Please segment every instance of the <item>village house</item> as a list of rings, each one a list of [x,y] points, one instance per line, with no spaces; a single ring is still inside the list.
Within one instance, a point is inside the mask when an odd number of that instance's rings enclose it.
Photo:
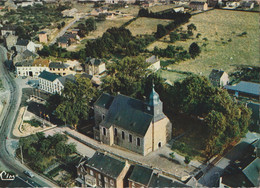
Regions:
[[[6,33],[3,38],[4,38],[4,42],[5,46],[7,49],[7,50],[11,50],[12,47],[17,43],[18,37],[18,36],[13,35],[9,33]]]
[[[76,180],[80,185],[82,187],[110,187],[123,188],[124,186],[124,179],[128,171],[130,166],[127,161],[122,161],[106,154],[101,154],[103,153],[96,152],[93,157],[88,160],[82,161],[77,167],[77,173],[78,177]]]
[[[198,10],[203,11],[208,10],[208,4],[206,2],[200,1],[191,1],[189,5],[191,9],[196,10]]]
[[[227,73],[221,70],[219,70],[213,69],[210,74],[209,77],[209,79],[213,86],[218,87],[222,87],[228,84],[229,82],[229,78]]]
[[[42,71],[38,77],[39,79],[39,89],[48,93],[55,94],[55,93],[60,94],[64,88],[65,84],[67,81],[71,81],[74,82],[76,78],[72,75],[68,75],[63,77],[59,75],[47,71]]]
[[[240,2],[239,2],[230,1],[226,2],[226,7],[222,7],[225,9],[235,9],[240,6]]]
[[[254,8],[255,2],[251,1],[242,1],[241,3],[241,7],[246,10],[250,10]]]
[[[18,9],[17,8],[17,4],[16,6],[15,3],[12,1],[14,0],[7,0],[4,4],[5,8],[9,11]]]
[[[32,6],[34,5],[34,1],[21,1],[23,2],[18,2],[17,4],[18,8],[19,6],[23,7]]]
[[[49,71],[49,66],[48,68],[49,62],[50,61],[46,59],[42,59],[38,58],[40,59],[36,59],[33,61],[27,61],[19,62],[15,64],[16,70],[16,71],[17,76],[27,76],[35,78],[38,78],[41,72],[45,71]]]
[[[94,105],[95,122],[94,133],[94,138],[99,141],[110,146],[115,145],[122,147],[142,155],[146,155],[151,152],[154,151],[163,146],[171,139],[172,131],[172,126],[168,118],[163,114],[163,105],[153,87],[148,101],[144,102],[127,96],[119,94],[115,97],[108,94],[102,94]]]
[[[71,33],[65,33],[62,37],[58,38],[57,42],[59,47],[66,48],[72,44],[76,43],[79,38],[77,35],[78,34],[73,33],[75,34]]]
[[[242,81],[237,84],[238,85],[233,86],[227,85],[224,87],[230,94],[233,94],[238,97],[239,96],[247,97],[252,98],[259,99],[260,95],[260,84],[258,83],[249,82],[245,81]]]
[[[10,25],[4,25],[1,29],[1,35],[3,36],[7,34],[15,35],[16,31],[14,30],[16,30],[16,26]]]
[[[48,41],[48,37],[47,32],[43,31],[41,31],[41,33],[40,31],[38,35],[39,37],[39,42],[41,43],[45,43],[45,45]]]
[[[173,179],[171,179],[165,176],[161,175],[157,172],[156,173],[153,169],[149,168],[139,165],[135,165],[131,174],[129,178],[128,179],[128,187],[131,188],[142,187],[146,188],[153,187],[190,187],[186,185]]]
[[[86,60],[85,65],[85,72],[90,75],[99,75],[106,71],[106,69],[105,62],[99,59],[93,58],[88,57]]]
[[[16,53],[14,57],[13,58],[13,63],[14,65],[19,62],[27,61],[31,61],[31,62],[39,55],[37,54],[36,54],[28,50],[23,51],[25,52],[20,53]]]
[[[149,64],[148,69],[154,71],[154,72],[159,70],[160,68],[160,58],[159,60],[158,56],[152,55],[152,56],[146,59],[146,63],[147,63]]]
[[[25,40],[21,39],[22,40],[18,40],[15,46],[16,50],[16,52],[21,53],[25,51],[26,50],[28,50],[32,52],[36,52],[36,46],[34,42],[33,44],[33,42],[29,40]]]
[[[49,65],[49,71],[52,73],[54,73],[61,76],[65,76],[69,74],[76,74],[76,72],[72,69],[74,68],[69,66],[71,65],[61,62],[51,62]]]

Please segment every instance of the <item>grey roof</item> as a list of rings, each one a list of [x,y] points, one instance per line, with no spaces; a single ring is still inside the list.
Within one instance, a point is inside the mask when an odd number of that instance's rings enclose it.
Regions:
[[[91,64],[97,66],[103,63],[104,62],[99,59],[89,57],[87,58],[86,59],[86,64]]]
[[[0,29],[2,30],[6,30],[15,31],[15,30],[17,26],[11,25],[5,25]]]
[[[120,174],[124,168],[125,166],[125,162],[119,160],[107,155],[105,155],[101,153],[96,152],[92,158],[90,158],[86,165],[106,175],[116,179]]]
[[[259,96],[260,94],[260,85],[259,83],[255,83],[251,82],[242,81],[240,82],[235,86],[232,86],[226,85],[224,88],[229,90],[236,91],[249,94]]]
[[[52,62],[49,64],[49,68],[61,68],[61,69],[69,67],[69,66],[70,65],[59,62]]]
[[[93,77],[93,75],[90,75],[86,73],[84,73],[80,75],[82,76],[80,77],[84,77],[87,78],[91,80]]]
[[[154,55],[146,59],[146,62],[152,64],[160,60],[159,59],[157,56]]]
[[[153,170],[140,165],[135,165],[135,166],[129,178],[129,180],[131,180],[137,183],[141,184],[145,186],[148,186],[150,180],[153,173]]]
[[[48,32],[42,31],[37,34],[46,34]]]
[[[29,40],[25,40],[21,39],[23,40],[18,40],[16,44],[17,45],[23,46],[27,46],[28,45],[30,41]]]
[[[104,93],[103,93],[95,103],[95,105],[96,105],[103,108],[109,109],[109,108],[112,103],[114,99],[114,97],[108,94]]]
[[[252,110],[252,113],[251,118],[255,120],[259,120],[260,118],[260,104],[259,103],[255,103],[249,102],[251,103],[247,103],[249,104],[246,106]]]
[[[44,79],[51,81],[51,82],[60,77],[62,77],[53,73],[48,72],[44,70],[43,73],[42,71],[38,77]]]
[[[197,1],[194,1],[190,2],[190,5],[203,5],[207,2]]]
[[[131,132],[133,132],[142,136],[146,135],[147,129],[148,129],[153,118],[153,117],[154,116],[144,112],[144,110],[146,106],[142,101],[135,99],[119,94],[114,99],[109,109],[108,114],[105,118],[101,123],[101,125],[108,128],[112,125],[115,125]]]
[[[69,81],[75,82],[76,78],[74,75],[71,74],[63,77],[60,77],[58,78],[63,85],[65,85],[66,82]]]
[[[32,66],[33,65],[33,61],[20,61],[22,62],[18,62],[14,65],[17,67],[28,66]]]
[[[153,175],[150,181],[149,186],[150,187],[190,187],[182,183],[175,181],[164,176],[153,174]]]
[[[66,37],[59,37],[57,41],[61,43],[66,43],[67,44],[69,39]]]
[[[209,77],[211,79],[220,79],[224,73],[224,71],[215,69],[213,69],[210,74]]]
[[[260,164],[260,160],[258,157],[252,162],[244,169],[243,170],[244,175],[245,175],[252,184],[256,187],[260,186],[259,185],[259,180]]]

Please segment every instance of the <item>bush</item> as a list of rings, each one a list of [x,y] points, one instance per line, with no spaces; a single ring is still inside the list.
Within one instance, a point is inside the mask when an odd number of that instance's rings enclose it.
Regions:
[[[173,152],[169,154],[172,159],[175,158],[174,152]]]
[[[40,122],[37,120],[34,119],[29,121],[24,121],[24,123],[27,123],[31,125],[32,126],[37,127],[41,126],[41,122]]]
[[[184,162],[187,164],[191,163],[190,162],[190,157],[189,156],[185,156],[185,158]]]

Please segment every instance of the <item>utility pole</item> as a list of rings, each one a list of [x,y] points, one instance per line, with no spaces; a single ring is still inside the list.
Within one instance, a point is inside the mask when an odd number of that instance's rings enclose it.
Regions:
[[[23,159],[22,146],[20,146],[21,153],[22,165],[24,163],[23,160]]]

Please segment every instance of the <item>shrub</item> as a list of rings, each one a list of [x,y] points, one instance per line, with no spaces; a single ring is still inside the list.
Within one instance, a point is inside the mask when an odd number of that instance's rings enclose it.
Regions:
[[[185,156],[185,158],[184,162],[187,164],[191,163],[190,162],[190,157],[189,156]]]

